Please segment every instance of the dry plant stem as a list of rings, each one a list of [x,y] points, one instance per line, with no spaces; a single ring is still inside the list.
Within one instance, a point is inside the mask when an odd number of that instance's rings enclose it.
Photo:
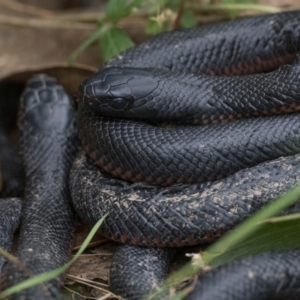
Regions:
[[[221,4],[205,5],[201,5],[194,3],[186,3],[186,8],[192,9],[194,12],[201,13],[210,13],[218,11],[233,11],[231,10],[239,11],[243,11],[247,10],[259,12],[264,13],[276,13],[281,11],[282,10],[277,7],[267,5],[251,4]]]
[[[193,278],[193,280],[189,286],[183,290],[184,294],[184,296],[186,296],[192,292],[195,288],[197,284],[198,280],[199,275],[198,277],[198,275],[194,275]]]
[[[92,297],[88,297],[81,294],[71,289],[66,287],[67,286],[62,287],[67,290],[67,291],[71,293],[79,296],[83,299],[96,299],[98,298]]]
[[[237,10],[239,11],[244,10],[248,10],[260,12],[273,13],[281,11],[278,7],[264,5],[246,4],[223,4],[207,5],[199,4],[199,1],[187,2],[182,0],[181,4],[184,3],[184,8],[189,8],[200,14],[203,13],[212,13],[218,11],[224,11]],[[104,19],[105,15],[102,11],[97,12],[93,11],[78,13],[59,13],[59,12],[55,15],[50,16],[50,18],[67,21],[74,22],[97,22]],[[134,12],[129,16],[121,20],[121,22],[126,20],[128,21],[132,19],[139,18],[147,18],[152,15],[148,10],[144,9],[139,10]],[[180,6],[178,10],[180,12]]]
[[[86,257],[101,256],[111,256],[114,254],[112,253],[97,253],[93,254],[82,254],[78,257]],[[75,255],[71,256],[74,257],[74,256]]]
[[[105,244],[111,241],[107,239],[101,239],[103,240],[96,241],[89,243],[87,247],[85,248],[87,249],[101,245]],[[80,245],[78,246],[73,247],[73,251],[77,250],[82,246]]]
[[[123,298],[112,293],[108,290],[105,289],[98,286],[100,283],[84,279],[76,277],[77,276],[68,275],[66,276],[70,278],[74,281],[83,284],[87,286],[92,287],[106,293],[109,293],[111,296],[120,300],[124,300]],[[92,282],[92,284],[88,283],[91,282]],[[108,284],[107,287],[108,289]]]
[[[0,7],[8,8],[14,11],[30,14],[38,17],[47,18],[52,18],[56,20],[75,22],[97,22],[105,17],[105,15],[102,10],[98,12],[92,11],[80,13],[71,13],[53,12],[49,10],[44,9],[14,1],[8,0],[0,0]],[[277,8],[272,6],[265,5],[247,4],[210,4],[206,5],[200,4],[198,0],[193,1],[189,1],[185,6],[192,9],[197,12],[212,12],[218,10],[251,10],[263,12],[277,12],[281,10]],[[150,16],[150,13],[145,9],[140,9],[132,14],[129,18],[134,17],[142,17],[146,18]],[[180,4],[179,11],[186,1],[182,0]]]
[[[31,277],[35,276],[35,274],[21,262],[18,258],[6,251],[2,248],[0,246],[0,255],[1,255],[6,258],[6,259],[14,264],[21,270],[26,273],[26,275],[30,276]]]
[[[27,18],[17,17],[2,15],[0,12],[0,24],[4,25],[20,27],[39,28],[56,28],[60,29],[61,28],[79,30],[83,30],[92,31],[97,28],[97,24],[74,22],[75,23],[69,22],[59,22],[54,18],[49,19]],[[142,17],[131,16],[133,17],[124,18],[118,22],[118,26],[122,28],[128,26],[132,25],[140,27],[145,27],[147,24],[147,19]],[[222,16],[215,16],[210,17],[196,16],[198,21],[202,23],[204,22],[220,20],[227,19],[226,17]]]
[[[40,8],[30,5],[25,4],[18,2],[10,0],[0,0],[0,7],[7,8],[13,11],[30,14],[39,17],[50,17],[54,15],[54,13],[48,10]]]
[[[177,13],[177,15],[173,25],[173,29],[179,29],[180,25],[180,22],[184,11],[185,5],[185,0],[181,0],[179,6]]]
[[[99,298],[96,299],[99,300],[103,300],[108,299],[108,298],[113,296],[114,295],[110,292],[107,293],[107,294]]]
[[[104,19],[104,14],[100,12],[99,13],[91,12],[90,13],[76,14],[55,14],[50,13],[43,14],[43,18],[25,18],[0,14],[0,24],[23,27],[44,28],[68,28],[82,30],[96,30],[98,21]],[[202,20],[201,13],[236,10],[250,10],[260,12],[274,13],[281,11],[278,8],[269,6],[255,5],[225,4],[227,5],[198,5],[191,3],[185,3],[185,7],[192,9],[198,14],[197,19]],[[146,26],[148,17],[151,15],[147,10],[141,10],[134,13],[129,17],[123,19],[118,22],[119,27],[120,26],[139,23],[139,25]],[[0,0],[0,8],[3,1],[6,2],[7,0]],[[176,22],[181,19],[179,13]],[[91,23],[83,23],[85,22],[93,22]],[[178,24],[174,24],[174,26],[178,26]]]
[[[106,14],[102,11],[98,11],[92,10],[94,11],[85,11],[81,13],[75,12],[58,12],[54,15],[49,16],[46,18],[53,19],[62,21],[75,22],[89,22],[96,23],[102,20],[104,20]],[[123,18],[121,21],[128,19],[143,18],[147,18],[151,15],[148,11],[144,9],[141,9],[135,12],[134,12],[128,17]]]
[[[85,11],[81,13],[75,12],[57,12],[57,14],[50,17],[51,18],[63,21],[78,22],[99,22],[100,20],[104,20],[106,14],[102,11],[98,11],[92,10],[94,11]],[[121,22],[124,20],[132,19],[147,18],[151,16],[150,12],[145,9],[141,9],[134,12],[129,16],[122,19],[119,21]]]
[[[72,275],[69,275],[68,273],[67,278],[71,279],[75,281],[82,281],[84,283],[88,283],[94,285],[98,287],[103,288],[105,289],[109,287],[109,285],[107,284],[100,283],[95,281],[82,278]]]
[[[25,18],[0,14],[0,24],[15,26],[24,27],[45,28],[67,28],[77,30],[75,29],[82,30],[92,30],[96,29],[96,24],[90,24],[78,23],[66,22],[58,21],[54,19],[29,18]]]
[[[105,12],[104,14],[103,11],[97,11],[93,10],[95,11],[89,11],[85,12],[85,11],[80,13],[76,12],[59,12],[55,15],[50,16],[49,18],[52,18],[56,20],[66,21],[73,22],[98,22],[99,20],[103,20],[105,16]]]

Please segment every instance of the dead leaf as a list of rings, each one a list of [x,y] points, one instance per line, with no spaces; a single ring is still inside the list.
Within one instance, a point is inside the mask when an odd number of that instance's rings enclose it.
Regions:
[[[107,253],[103,255],[87,254],[81,255],[68,271],[68,275],[73,275],[80,278],[85,279],[101,282],[108,284],[109,274],[112,258],[112,253]],[[69,277],[67,281],[70,281]]]
[[[77,90],[69,79],[63,79],[60,75],[66,73],[66,76],[72,73],[73,69],[66,70],[68,66],[67,61],[70,55],[93,31],[97,26],[97,13],[103,17],[103,11],[92,11],[93,22],[81,22],[81,17],[86,18],[91,12],[85,11],[82,16],[77,12],[70,12],[66,13],[60,12],[53,13],[46,10],[36,10],[31,7],[24,5],[24,14],[21,13],[22,4],[12,11],[10,6],[2,8],[1,3],[7,4],[7,0],[1,0],[0,5],[1,9],[0,18],[0,80],[11,78],[18,78],[27,79],[26,73],[32,74],[46,70],[52,70],[50,75],[55,75],[59,73],[59,81],[65,86],[73,92]],[[83,74],[89,76],[83,71],[89,71],[93,72],[102,66],[102,62],[99,42],[94,45],[89,47],[77,58],[76,62],[73,66],[76,74],[72,76],[81,81]],[[128,20],[122,20],[119,25],[132,37],[134,41],[140,43],[148,38],[144,33],[145,19],[141,18],[136,18]],[[63,72],[57,72],[58,68],[64,69]],[[137,26],[140,22],[144,26]],[[32,16],[33,13],[39,16]]]
[[[2,26],[0,30],[0,80],[18,73],[22,73],[31,70],[48,69],[57,66],[67,66],[67,59],[70,54],[88,35],[91,31],[83,30],[66,29],[56,28],[25,28],[6,26]],[[90,66],[96,69],[101,66],[102,63],[98,47],[90,47],[78,58],[78,62],[82,65],[81,69],[85,69]]]

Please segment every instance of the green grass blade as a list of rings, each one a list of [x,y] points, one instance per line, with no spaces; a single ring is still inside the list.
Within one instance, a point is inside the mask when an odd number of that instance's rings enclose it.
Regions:
[[[279,197],[270,203],[216,242],[206,250],[200,258],[193,261],[193,266],[190,262],[169,277],[164,283],[159,291],[154,291],[148,295],[145,299],[158,299],[168,291],[170,287],[174,287],[185,280],[203,269],[203,265],[214,267],[232,260],[238,257],[252,254],[259,253],[263,250],[266,250],[267,246],[262,247],[253,240],[251,241],[252,249],[247,248],[247,244],[251,243],[248,239],[260,230],[266,235],[273,236],[274,241],[278,241],[277,231],[281,229],[281,237],[283,232],[289,230],[293,235],[295,239],[289,243],[285,240],[281,249],[290,249],[300,247],[300,239],[299,235],[300,223],[299,214],[295,214],[290,216],[283,216],[270,219],[281,211],[300,199],[300,186],[296,186],[284,195]],[[179,299],[176,295],[171,299]],[[235,252],[239,250],[240,256]],[[282,225],[285,221],[285,226]],[[245,253],[245,247],[247,250]],[[256,243],[257,247],[254,246]]]
[[[277,251],[284,251],[293,249],[300,248],[300,215],[298,218],[292,217],[291,219],[283,217],[282,220],[274,222],[263,222],[259,229],[252,234],[246,239],[232,247],[223,253],[219,258],[219,256],[215,256],[210,266],[216,267],[219,265],[235,259],[239,259],[246,256],[250,255],[255,255],[276,250]]]
[[[291,214],[283,216],[276,217],[270,218],[261,222],[265,223],[272,223],[283,222],[287,221],[296,220],[300,218],[300,213],[294,213],[296,214]]]
[[[106,214],[96,223],[86,238],[74,257],[67,263],[63,266],[45,273],[39,274],[13,286],[7,289],[0,293],[0,299],[2,299],[9,296],[13,294],[42,283],[46,281],[48,281],[58,276],[66,271],[76,260],[84,251],[87,246],[90,242],[95,234],[98,230],[107,216],[109,214]]]
[[[262,225],[262,221],[270,218],[274,216],[278,213],[292,204],[300,198],[300,186],[296,186],[287,193],[273,201],[267,205],[262,209],[256,213],[251,217],[238,226],[232,231],[217,242],[212,245],[203,256],[203,260],[206,265],[212,265],[214,257],[236,245],[247,238],[256,231],[259,230]]]
[[[72,264],[84,251],[88,245],[91,241],[93,237],[99,229],[102,224],[107,216],[108,216],[108,213],[107,213],[95,224],[90,232],[77,252],[70,262],[68,262],[68,264]]]
[[[127,34],[122,30],[116,27],[112,26],[103,35],[101,41],[101,45],[102,55],[104,62],[106,62],[112,58],[116,56],[127,49],[135,45],[134,44],[133,42]]]
[[[83,52],[85,49],[96,41],[102,36],[110,29],[111,25],[107,24],[103,24],[90,34],[78,48],[72,52],[68,59],[68,63],[71,65],[77,58],[79,54]]]

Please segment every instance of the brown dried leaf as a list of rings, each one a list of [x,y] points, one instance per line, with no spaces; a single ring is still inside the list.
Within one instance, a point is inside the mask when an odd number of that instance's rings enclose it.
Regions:
[[[80,22],[81,18],[80,13],[67,13],[57,12],[55,15],[49,12],[49,16],[43,18],[33,17],[27,12],[32,12],[25,7],[23,16],[20,11],[10,11],[5,8],[1,8],[0,17],[0,50],[0,81],[9,77],[27,79],[26,74],[32,74],[46,70],[52,70],[50,75],[54,75],[58,72],[59,76],[71,74],[73,69],[67,70],[67,61],[70,55],[91,33],[96,27],[96,13],[98,12],[93,11],[94,20],[90,23]],[[102,64],[99,43],[89,47],[77,58],[75,68],[76,78],[88,75],[86,71],[95,72]],[[143,41],[147,38],[143,32],[143,26],[136,26],[140,22],[145,24],[145,20],[141,19],[134,19],[120,22],[120,26],[132,37],[135,42],[139,42]],[[68,89],[73,92],[78,90],[74,88],[75,83],[70,85],[70,80],[60,77],[59,80],[64,86],[63,82],[67,82]],[[86,11],[82,13],[83,20],[87,13]],[[103,16],[103,12],[99,10],[99,15]],[[0,0],[0,8],[2,2],[6,0]],[[42,11],[44,16],[46,11]]]
[[[87,36],[92,31],[61,28],[24,28],[8,26],[1,26],[0,31],[0,80],[17,73],[25,72],[29,70],[35,70],[52,68],[58,66],[67,66],[67,59],[70,54]],[[78,63],[83,64],[82,68],[86,69],[88,65],[97,69],[102,63],[100,56],[98,47],[89,47],[78,59]]]
[[[79,258],[72,266],[68,271],[68,275],[79,277],[79,278],[91,280],[107,284],[109,279],[109,272],[112,260],[113,254],[118,244],[113,242],[108,242],[105,244],[100,246],[95,249],[93,249],[91,254],[82,254]],[[73,280],[68,276],[68,283]]]
[[[83,279],[94,280],[99,282],[103,282],[107,283],[109,276],[109,271],[112,259],[112,253],[105,253],[106,255],[85,254],[79,257],[78,259],[72,266],[68,272],[68,275],[72,275]]]

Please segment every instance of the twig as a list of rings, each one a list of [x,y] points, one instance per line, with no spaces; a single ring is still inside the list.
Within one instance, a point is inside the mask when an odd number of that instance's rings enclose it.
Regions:
[[[21,270],[28,276],[32,277],[36,275],[35,274],[21,262],[18,258],[6,251],[2,248],[0,246],[0,255],[4,257],[9,261],[15,265]]]
[[[80,257],[86,257],[101,256],[111,256],[114,254],[112,253],[103,253],[99,252],[101,253],[89,254],[81,254]]]
[[[74,281],[94,288],[104,292],[106,293],[110,293],[112,297],[114,297],[118,299],[123,300],[123,298],[114,294],[108,290],[103,288],[99,286],[101,283],[85,279],[80,278],[72,275],[67,275],[67,277],[69,277],[73,279]],[[107,287],[108,289],[108,284]]]
[[[104,287],[104,289],[109,287],[108,284],[101,283],[86,279],[78,277],[73,275],[67,274],[67,277],[79,282],[80,281],[84,283],[87,283],[92,284],[98,287],[103,289]]]
[[[101,11],[89,11],[87,12],[76,13],[72,12],[73,13],[67,12],[59,12],[55,15],[52,15],[51,18],[53,18],[57,20],[67,21],[74,22],[98,22],[99,20],[103,20],[105,16],[105,13]]]
[[[94,247],[108,243],[111,240],[105,239],[101,239],[103,240],[94,241],[88,244],[88,247],[87,245],[86,249]],[[78,250],[81,246],[80,244],[79,246],[75,246],[73,249],[73,251]]]
[[[96,299],[99,300],[103,300],[108,299],[108,298],[113,296],[114,295],[110,292],[109,292],[103,296],[99,298]]]
[[[278,8],[273,6],[254,4],[220,4],[206,5],[202,5],[191,3],[186,3],[186,8],[189,8],[195,11],[195,12],[202,13],[206,12],[209,13],[217,11],[233,11],[231,10],[239,11],[243,11],[248,10],[260,12],[265,13],[276,13],[282,11]]]
[[[36,7],[31,5],[27,5],[19,2],[8,0],[0,0],[0,7],[8,8],[8,9],[19,12],[26,13],[40,17],[49,17],[54,15],[54,13],[48,10]]]
[[[75,22],[93,22],[97,23],[105,18],[105,13],[102,11],[97,11],[93,10],[95,11],[88,11],[77,13],[79,12],[58,12],[54,15],[50,16],[49,18],[57,20]],[[128,17],[122,18],[120,21],[128,19],[137,18],[147,18],[151,15],[150,12],[144,9],[141,9],[134,12]]]
[[[98,21],[104,18],[104,13],[99,13],[75,14],[61,14],[55,15],[47,11],[47,12],[38,13],[44,16],[44,18],[29,18],[13,16],[8,16],[0,13],[0,24],[24,27],[45,28],[66,28],[86,30],[95,30],[97,26]],[[217,11],[228,11],[235,10],[239,11],[250,10],[260,12],[272,13],[279,12],[281,9],[275,7],[251,4],[227,4],[205,5],[198,5],[194,3],[185,3],[185,7],[192,9],[199,14],[204,13],[209,13]],[[134,22],[135,19],[142,18],[146,18],[150,16],[150,11],[142,10],[132,14],[130,17],[122,19],[119,23],[120,27],[124,24]],[[177,27],[181,17],[180,14],[182,9],[179,9],[179,12],[173,26]],[[0,5],[7,5],[7,0],[0,0]],[[88,21],[94,23],[83,23]],[[186,2],[182,0],[182,3]],[[36,9],[40,12],[40,9]]]
[[[278,12],[281,10],[276,7],[272,6],[251,4],[219,4],[211,5],[213,4],[201,5],[195,3],[182,0],[181,3],[185,2],[184,4],[185,8],[189,8],[199,13],[206,13],[218,11],[222,11],[239,10],[239,11],[246,10],[256,11],[269,13]],[[89,12],[77,13],[57,13],[56,15],[52,15],[51,18],[58,20],[68,21],[73,22],[97,22],[100,20],[104,19],[105,15],[102,11],[95,12],[93,11],[87,11]],[[134,12],[128,17],[124,18],[120,21],[130,20],[134,18],[148,18],[152,14],[145,9],[141,9]]]
[[[180,25],[180,22],[184,11],[185,5],[185,0],[181,0],[179,6],[176,18],[173,24],[173,29],[179,29]]]
[[[198,280],[198,275],[194,275],[193,277],[193,281],[192,282],[188,287],[181,291],[184,296],[186,296],[192,292],[195,288],[197,284]]]
[[[23,27],[46,28],[65,28],[87,30],[93,30],[97,27],[96,26],[95,24],[87,24],[76,22],[78,23],[70,22],[65,22],[56,20],[36,18],[27,18],[12,16],[5,16],[7,15],[0,14],[0,24],[16,26]]]
[[[75,294],[79,296],[84,299],[94,299],[98,300],[97,298],[93,297],[91,297],[85,296],[71,289],[66,287],[67,286],[63,286],[63,288],[70,292],[70,293]]]

